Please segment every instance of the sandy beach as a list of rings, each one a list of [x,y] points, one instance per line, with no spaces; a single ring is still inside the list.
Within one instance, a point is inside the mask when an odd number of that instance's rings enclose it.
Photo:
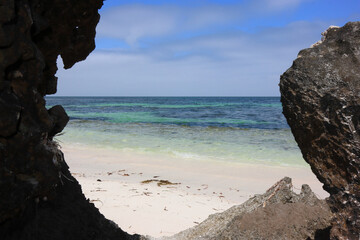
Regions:
[[[71,172],[81,184],[85,196],[98,207],[103,215],[118,224],[121,228],[130,233],[135,233],[157,237],[171,235],[200,223],[211,214],[223,211],[234,205],[240,204],[253,195],[263,193],[277,181],[286,176],[293,178],[294,191],[298,192],[302,184],[308,184],[321,199],[329,195],[322,189],[320,183],[308,167],[293,167],[209,161],[194,161],[190,159],[172,158],[150,154],[142,154],[121,150],[98,148],[87,145],[62,143],[62,149]]]

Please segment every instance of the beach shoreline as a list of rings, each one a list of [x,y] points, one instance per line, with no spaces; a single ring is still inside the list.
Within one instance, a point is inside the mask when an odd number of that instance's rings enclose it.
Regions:
[[[81,185],[85,196],[98,207],[101,213],[107,218],[113,221],[126,232],[158,237],[172,235],[195,225],[206,219],[211,214],[224,211],[234,205],[240,204],[256,194],[262,194],[276,182],[285,176],[291,177],[293,181],[294,191],[299,192],[302,184],[308,184],[320,199],[329,196],[321,187],[322,185],[307,166],[279,166],[230,162],[202,161],[150,154],[143,154],[113,149],[99,148],[91,145],[62,143],[62,150],[71,172]]]

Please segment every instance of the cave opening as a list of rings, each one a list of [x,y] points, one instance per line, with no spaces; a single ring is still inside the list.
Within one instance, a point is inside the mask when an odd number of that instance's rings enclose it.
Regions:
[[[358,196],[357,160],[358,146],[358,66],[359,22],[351,22],[341,27],[331,27],[323,33],[323,39],[300,53],[292,66],[280,77],[281,105],[279,96],[266,97],[266,89],[278,92],[278,74],[271,70],[279,68],[281,60],[293,59],[300,48],[299,41],[283,41],[269,31],[248,32],[231,27],[217,33],[206,31],[192,32],[193,28],[209,24],[210,29],[222,29],[215,17],[235,16],[231,3],[219,11],[199,5],[189,8],[184,5],[172,8],[140,4],[116,6],[104,9],[98,30],[97,49],[90,55],[95,47],[94,41],[102,0],[36,1],[4,1],[0,7],[0,189],[0,236],[4,239],[139,239],[140,235],[130,235],[125,232],[161,237],[169,236],[189,227],[195,226],[169,238],[195,239],[203,235],[202,229],[208,229],[206,239],[231,239],[247,232],[247,239],[255,238],[268,239],[280,232],[285,240],[293,232],[288,226],[301,226],[295,239],[312,238],[328,238],[330,224],[332,237],[352,239],[357,234]],[[284,117],[283,110],[305,158],[331,195],[327,201],[317,199],[327,196],[303,160]],[[289,23],[280,37],[291,36],[290,40],[303,40],[308,31],[299,31],[301,25]],[[57,92],[56,59],[60,54],[63,61],[58,72],[59,88]],[[254,89],[260,90],[258,96],[250,96]],[[199,15],[197,11],[204,10],[211,14]],[[314,223],[309,234],[309,222]],[[201,19],[197,16],[214,16]],[[264,45],[257,39],[266,40]],[[260,59],[257,66],[253,60]],[[180,35],[174,29],[183,31]]]
[[[110,41],[101,28],[105,28],[100,19],[96,41],[97,49],[83,62],[79,62],[70,69],[63,70],[62,58],[58,57],[58,95],[46,97],[48,108],[59,104],[65,108],[70,120],[62,135],[54,137],[61,145],[72,174],[80,183],[85,196],[109,219],[118,224],[124,231],[157,237],[168,236],[197,225],[207,218],[210,214],[222,212],[233,206],[241,204],[251,197],[264,192],[277,181],[286,176],[293,177],[294,191],[300,192],[301,184],[308,183],[321,198],[327,196],[320,184],[304,161],[283,115],[279,97],[199,97],[159,96],[159,91],[152,91],[146,87],[153,84],[159,89],[164,81],[153,79],[145,82],[150,69],[139,55],[138,48],[122,41]],[[169,76],[160,63],[152,64],[153,75],[163,77]],[[132,90],[143,86],[144,90],[136,95]],[[127,79],[135,75],[132,86],[128,86]],[[173,94],[175,87],[164,86]],[[189,54],[174,55],[186,59]],[[146,72],[138,77],[137,72]],[[180,74],[183,79],[187,76]],[[126,95],[127,90],[131,96]]]

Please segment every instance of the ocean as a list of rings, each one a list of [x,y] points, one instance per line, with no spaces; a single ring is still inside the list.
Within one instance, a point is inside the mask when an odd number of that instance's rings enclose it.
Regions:
[[[282,113],[282,106],[279,97],[46,97],[47,108],[59,104],[64,107],[71,119],[61,135],[55,138],[61,143],[75,145],[83,145],[101,149],[114,149],[125,152],[167,156],[171,159],[183,159],[189,161],[212,161],[291,166],[302,166],[306,165]]]

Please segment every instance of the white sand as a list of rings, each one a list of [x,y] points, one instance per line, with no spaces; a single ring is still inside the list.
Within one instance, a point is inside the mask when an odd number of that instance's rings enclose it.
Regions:
[[[112,220],[124,230],[130,233],[136,233],[155,237],[171,235],[193,226],[207,218],[209,214],[223,211],[234,205],[240,204],[255,194],[262,194],[277,181],[286,176],[293,178],[294,191],[298,192],[302,184],[308,184],[321,199],[329,195],[321,188],[321,184],[308,167],[278,167],[274,166],[216,162],[191,161],[191,159],[167,158],[150,154],[139,154],[109,149],[103,149],[80,145],[69,145],[63,144],[63,151],[70,170],[82,186],[85,196],[91,200],[107,218]],[[158,186],[156,182],[145,184],[140,182],[151,179],[164,180],[180,184]]]

